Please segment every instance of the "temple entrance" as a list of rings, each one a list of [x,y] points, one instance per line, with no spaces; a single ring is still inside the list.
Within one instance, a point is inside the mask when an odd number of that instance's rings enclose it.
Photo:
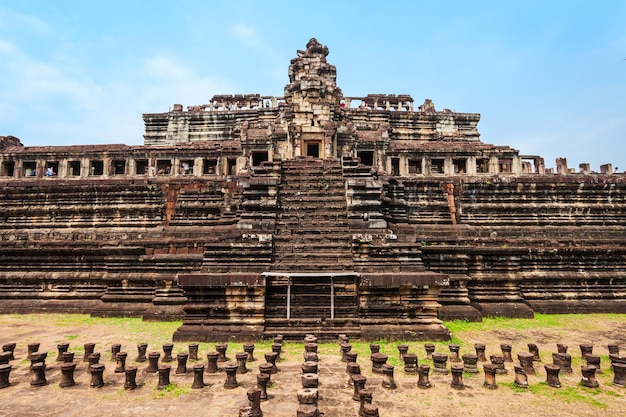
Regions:
[[[319,158],[320,156],[320,142],[316,141],[307,141],[306,144],[306,156],[314,157],[315,158]]]

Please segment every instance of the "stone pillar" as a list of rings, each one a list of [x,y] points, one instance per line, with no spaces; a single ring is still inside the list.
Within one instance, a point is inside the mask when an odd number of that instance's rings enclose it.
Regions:
[[[539,355],[539,350],[536,344],[532,343],[530,343],[526,346],[528,346],[529,352],[533,354],[533,361],[536,362],[541,362],[540,353]]]
[[[356,375],[352,375],[353,387],[353,395],[352,397],[354,401],[359,401],[359,395],[360,391],[364,389],[367,379],[364,375],[358,374],[354,374]]]
[[[59,386],[62,388],[70,387],[75,385],[74,376],[74,372],[76,368],[76,363],[61,363],[61,371],[62,377]]]
[[[304,346],[305,352],[312,352],[317,353],[318,349],[318,344],[309,342],[310,343],[305,343]]]
[[[457,389],[463,389],[465,388],[462,376],[464,368],[462,364],[458,363],[455,363],[451,364],[451,370],[452,376],[451,387]]]
[[[296,417],[318,417],[320,414],[317,406],[319,394],[317,389],[302,389],[297,392],[299,406],[297,412]]]
[[[138,355],[136,359],[136,362],[142,363],[147,361],[146,355],[148,344],[146,343],[141,343],[137,345]]]
[[[158,390],[164,389],[170,385],[170,378],[171,366],[169,365],[162,365],[158,367],[158,369],[159,379],[157,387]]]
[[[581,384],[586,387],[591,388],[598,388],[599,384],[596,378],[596,367],[592,365],[582,365],[581,367],[582,375]]]
[[[272,364],[266,362],[259,365],[259,371],[261,374],[265,374],[269,375],[268,386],[272,386],[271,377],[273,366]]]
[[[455,344],[449,344],[448,346],[450,353],[449,357],[449,361],[452,363],[456,363],[461,362],[459,355],[460,346]]]
[[[34,364],[38,363],[42,363],[45,369],[46,363],[45,365],[45,360],[47,357],[47,352],[34,352],[29,355],[29,358],[31,362],[30,369],[32,372]]]
[[[104,386],[103,373],[105,369],[105,364],[93,364],[89,366],[89,370],[91,374],[91,378],[90,385],[93,388],[100,388]]]
[[[279,372],[279,370],[277,366],[276,367],[276,362],[278,357],[278,353],[274,352],[270,352],[272,353],[267,353],[263,356],[265,356],[266,362],[272,364],[273,368],[272,369],[272,373],[275,374]]]
[[[225,343],[215,344],[215,350],[217,351],[219,355],[217,361],[220,362],[227,362],[228,358],[226,357],[226,353],[228,346],[229,345]]]
[[[513,362],[512,353],[511,355],[512,350],[512,346],[509,344],[501,344],[500,347],[501,347],[502,355],[504,359],[505,362]]]
[[[247,361],[248,357],[248,353],[244,352],[238,352],[240,353],[236,353],[236,359],[238,366],[238,370],[236,371],[240,374],[244,374],[248,372],[248,368],[246,366]]]
[[[31,386],[42,386],[47,384],[45,373],[45,364],[41,362],[33,364],[32,368],[33,378],[30,383]]]
[[[98,352],[96,352],[89,355],[88,360],[89,365],[91,365],[98,364],[101,356],[102,355]]]
[[[357,362],[358,354],[359,353],[352,351],[350,351],[346,353],[346,362],[348,363],[353,362]]]
[[[58,352],[56,360],[57,362],[61,362],[62,360],[63,353],[67,352],[69,347],[69,343],[65,342],[63,343],[61,343],[57,344],[57,348]]]
[[[226,374],[226,379],[224,385],[224,389],[233,389],[239,387],[236,377],[238,367],[237,363],[229,363],[224,366],[224,370]]]
[[[382,369],[384,364],[386,364],[388,357],[387,355],[379,352],[378,353],[374,353],[371,355],[372,367],[372,372],[382,374]]]
[[[348,343],[341,343],[340,346],[342,354],[341,361],[345,363],[348,362],[346,354],[351,351],[352,347],[352,345]]]
[[[372,405],[372,390],[368,389],[364,389],[359,393],[360,397],[360,403],[359,414],[358,412],[359,417],[378,417],[379,413],[378,412],[378,408]]]
[[[305,362],[309,361],[314,362],[318,362],[319,360],[318,356],[316,352],[309,352],[305,351],[303,357]]]
[[[557,346],[557,352],[562,354],[566,354],[568,349],[568,345],[560,343],[558,343]]]
[[[133,390],[137,387],[136,380],[136,376],[138,368],[135,366],[130,366],[124,369],[125,376],[125,380],[124,389],[127,390]]]
[[[271,348],[273,353],[276,353],[276,361],[280,361],[280,355],[282,351],[282,343],[273,343]]]
[[[615,355],[619,355],[620,348],[619,350],[619,345],[615,343],[616,344],[610,344],[607,346],[609,353],[610,354]]]
[[[405,353],[403,356],[404,364],[404,372],[408,374],[417,374],[418,359],[416,354],[409,353]]]
[[[38,351],[40,346],[40,343],[34,342],[36,343],[29,343],[27,346],[28,356],[31,356],[29,355]]]
[[[250,405],[250,409],[248,413],[248,417],[262,417],[263,415],[260,405],[262,391],[258,387],[254,387],[247,390],[247,397],[249,401]]]
[[[267,393],[267,388],[270,377],[268,374],[266,374],[260,373],[262,374],[257,374],[257,387],[261,390],[261,394],[260,398],[262,401],[266,401],[270,398],[269,397]]]
[[[5,352],[9,352],[10,354],[10,359],[8,360],[14,360],[14,351],[16,347],[16,343],[7,343],[2,346],[2,351]]]
[[[349,362],[346,367],[346,371],[348,374],[348,386],[353,386],[352,374],[353,375],[361,374],[360,365],[355,362]]]
[[[304,362],[301,367],[303,373],[312,373],[317,374],[318,372],[318,363],[316,362]]]
[[[404,354],[405,356],[408,352],[409,346],[406,344],[398,344],[397,347],[399,355],[399,359],[403,361],[404,359]]]
[[[209,374],[215,373],[218,371],[218,367],[217,363],[218,361],[219,353],[215,351],[207,353],[207,365],[206,372]]]
[[[188,346],[188,352],[189,354],[188,359],[191,361],[197,361],[198,359],[198,354],[199,344],[197,343],[190,343]]]
[[[380,352],[380,345],[376,344],[370,344],[370,351],[371,355],[375,354]]]
[[[247,343],[243,345],[243,349],[245,353],[246,351],[247,357],[247,362],[253,362],[257,360],[254,357],[254,353],[255,347],[254,343]]]
[[[111,349],[111,356],[110,361],[113,362],[117,362],[117,355],[121,350],[121,344],[117,343],[116,344],[112,344]]]
[[[182,374],[187,373],[187,367],[188,353],[178,353],[177,356],[177,367],[175,371],[175,374]]]
[[[474,354],[463,354],[462,357],[463,362],[464,370],[465,371],[469,373],[479,373],[479,370],[477,364],[478,360],[478,356]]]
[[[521,352],[517,354],[521,369],[522,368],[526,374],[532,375],[536,374],[533,364],[534,360],[534,355],[529,352]]]
[[[62,355],[62,362],[66,362],[69,363],[74,361],[75,352],[64,352]]]
[[[445,374],[446,376],[449,372],[447,368],[447,364],[448,356],[445,354],[437,352],[432,353],[432,358],[434,366],[433,371],[440,374]]]
[[[553,364],[559,366],[560,370],[564,373],[568,373],[568,374],[573,372],[571,365],[571,355],[558,353],[554,353],[552,354],[553,360]]]
[[[428,360],[432,360],[432,355],[435,350],[435,348],[434,344],[428,343],[424,345],[426,353],[426,355]]]
[[[594,366],[596,369],[596,373],[602,374],[601,365],[601,360],[600,356],[592,354],[587,354],[586,357],[587,365]]]
[[[520,366],[516,365],[515,367],[514,365],[515,379],[514,383],[517,387],[522,388],[528,388],[529,386],[526,373],[523,368],[524,367]]]
[[[431,382],[430,384],[429,378],[430,366],[425,364],[423,364],[419,366],[418,371],[418,388],[420,388],[424,389],[432,387]]]
[[[205,385],[203,377],[204,371],[204,365],[202,364],[195,364],[193,367],[194,377],[193,382],[191,388],[194,389],[199,389],[204,388]]]
[[[593,352],[593,345],[591,344],[581,344],[579,345],[581,353],[581,357],[584,361],[586,353],[587,354],[592,354]]]
[[[11,356],[11,352],[1,352],[0,355],[0,365],[9,364]]]
[[[474,345],[477,357],[477,360],[481,362],[487,362],[486,356],[485,353],[486,348],[485,344],[481,343],[475,343],[475,345]]]
[[[382,385],[383,388],[393,389],[397,388],[397,386],[394,379],[394,368],[393,366],[388,364],[384,364],[382,367],[382,372],[383,376]]]
[[[505,367],[504,361],[504,357],[499,355],[490,355],[490,359],[492,364],[496,366],[496,373],[499,374],[507,374],[507,371]]]
[[[149,364],[147,368],[146,367],[146,372],[151,373],[157,373],[159,369],[159,367],[158,362],[160,357],[160,353],[158,352],[150,352],[148,355],[148,362]]]
[[[491,389],[495,389],[498,387],[496,381],[496,372],[498,368],[496,365],[492,364],[484,364],[483,366],[485,378],[484,385],[487,388]]]
[[[85,343],[84,346],[84,351],[83,362],[89,362],[89,355],[93,354],[94,352],[95,347],[95,343]]]
[[[172,353],[174,347],[173,343],[167,343],[162,345],[163,352],[164,354],[161,362],[168,363],[173,361]]]
[[[560,368],[558,365],[550,364],[546,364],[544,367],[546,371],[546,383],[550,386],[556,388],[560,388],[561,386],[559,379],[559,374]]]
[[[120,352],[116,354],[117,359],[116,366],[114,373],[124,373],[126,369],[126,365],[127,353],[125,352]]]
[[[317,388],[319,384],[319,378],[317,374],[315,373],[305,373],[301,375],[301,383],[303,388]]]
[[[317,343],[318,340],[316,336],[312,334],[306,334],[303,340],[305,344],[306,343]]]
[[[9,387],[11,385],[10,382],[10,374],[12,367],[12,365],[8,364],[4,364],[0,365],[0,389]]]
[[[626,363],[621,363],[613,362],[612,366],[614,373],[613,385],[623,388],[626,388]]]

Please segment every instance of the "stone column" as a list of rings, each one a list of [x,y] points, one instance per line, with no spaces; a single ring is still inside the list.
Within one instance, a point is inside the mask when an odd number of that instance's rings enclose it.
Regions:
[[[272,368],[273,370],[273,365],[269,363],[263,363],[259,365],[259,372],[262,374],[266,374],[269,376],[268,383],[268,387],[272,386],[271,378]]]
[[[346,367],[346,371],[348,374],[348,386],[353,386],[352,374],[353,375],[361,374],[360,365],[355,362],[349,362]]]
[[[487,362],[486,356],[485,353],[486,348],[485,344],[481,343],[475,343],[475,345],[474,345],[477,357],[477,360],[481,362]]]
[[[243,345],[243,349],[245,353],[246,351],[247,357],[247,362],[252,362],[256,361],[253,354],[254,354],[255,347],[254,343],[247,343]]]
[[[435,345],[430,343],[428,343],[424,345],[426,353],[427,358],[428,360],[432,360],[432,355],[435,350]]]
[[[244,352],[239,352],[241,353],[236,353],[236,358],[238,366],[238,371],[236,371],[240,374],[244,374],[248,372],[248,367],[247,369],[246,365],[248,358],[248,353]]]
[[[266,401],[270,398],[269,397],[267,393],[267,388],[270,377],[268,374],[266,374],[260,373],[262,374],[257,374],[257,387],[261,390],[261,394],[260,398],[262,401]]]
[[[191,388],[194,389],[199,389],[204,388],[205,385],[203,377],[204,371],[204,365],[202,364],[195,364],[193,368],[194,373],[194,377],[193,382]]]
[[[0,366],[0,389],[9,387],[11,384],[10,385],[10,380],[9,378],[12,367],[12,365],[8,364],[3,364],[1,365]]]
[[[121,344],[117,343],[116,344],[112,344],[111,349],[111,356],[110,361],[113,362],[117,362],[117,355],[121,350]]]
[[[501,347],[502,355],[504,359],[505,362],[513,362],[512,353],[511,355],[512,350],[512,346],[509,344],[501,344],[500,347]]]
[[[561,371],[564,373],[568,373],[568,374],[573,372],[571,365],[571,355],[558,353],[554,353],[552,354],[553,360],[553,364],[559,366]]]
[[[559,379],[560,366],[552,364],[545,364],[544,367],[546,371],[546,383],[550,386],[556,388],[560,388],[561,386]]]
[[[317,374],[315,373],[305,373],[301,375],[301,383],[303,388],[317,388],[319,384],[319,378]]]
[[[388,357],[386,354],[380,353],[374,353],[371,355],[372,367],[372,372],[382,374],[382,369],[384,364],[386,364]]]
[[[359,401],[359,395],[360,391],[364,389],[367,379],[364,375],[358,374],[354,374],[356,375],[352,375],[353,387],[353,395],[352,397],[354,401]]]
[[[585,359],[586,354],[592,354],[593,352],[593,345],[591,344],[581,344],[579,345],[581,353],[581,358],[584,359]]]
[[[487,388],[491,389],[495,389],[498,387],[496,381],[496,372],[498,368],[496,365],[492,364],[484,364],[483,366],[485,378],[484,385]]]
[[[207,365],[206,372],[209,374],[216,373],[218,370],[218,365],[217,365],[219,354],[218,352],[214,351],[215,352],[211,352],[207,353]]]
[[[539,350],[536,344],[532,343],[530,343],[526,346],[528,346],[529,352],[533,354],[533,361],[537,362],[541,362],[540,353],[539,355]]]
[[[536,373],[533,364],[534,360],[534,356],[532,353],[528,352],[521,352],[517,355],[521,367],[524,371],[527,374],[531,375],[535,375]]]
[[[61,366],[61,371],[62,377],[59,386],[62,388],[70,387],[75,385],[74,376],[74,372],[76,368],[76,363],[63,363]]]
[[[429,388],[432,386],[429,380],[429,376],[430,366],[425,364],[423,364],[419,366],[418,371],[418,388]]]
[[[148,344],[146,343],[141,343],[137,345],[138,355],[136,359],[136,362],[142,363],[147,361],[146,355]]]
[[[13,360],[15,359],[14,355],[14,351],[16,347],[16,343],[7,343],[2,346],[2,351],[5,352],[9,352],[10,354],[9,360]]]
[[[159,379],[157,387],[158,390],[164,389],[170,385],[170,378],[171,366],[169,365],[162,365],[158,367],[158,369]]]
[[[445,354],[437,352],[432,353],[432,357],[434,365],[433,371],[440,374],[443,374],[447,375],[449,372],[447,368],[447,364],[448,356]]]
[[[452,363],[461,362],[459,355],[460,346],[455,344],[449,344],[448,346],[450,353],[449,357],[449,361]]]
[[[397,388],[397,386],[394,379],[394,368],[393,366],[388,364],[384,364],[382,367],[382,371],[383,377],[382,384],[383,388],[393,389]]]
[[[594,366],[596,369],[596,373],[602,374],[601,365],[601,360],[600,356],[592,354],[587,354],[586,357],[587,365]]]
[[[160,357],[160,353],[158,352],[152,352],[148,354],[148,360],[149,364],[147,368],[146,367],[146,372],[151,373],[157,373],[159,368],[158,362]]]
[[[116,354],[117,361],[116,364],[115,373],[124,373],[126,369],[126,365],[127,353],[125,352],[120,352]]]
[[[124,369],[125,376],[125,380],[124,389],[127,390],[133,390],[137,387],[136,380],[136,376],[138,368],[135,366],[130,366]]]
[[[32,368],[33,378],[30,383],[31,386],[42,386],[47,384],[45,372],[45,363],[40,362],[33,364]]]
[[[403,356],[404,364],[404,372],[408,374],[417,374],[418,359],[416,354],[409,353],[405,353]]]
[[[188,345],[188,352],[189,354],[188,359],[192,361],[194,361],[198,360],[198,354],[199,344],[197,343],[192,343]]]
[[[620,363],[614,362],[612,366],[614,373],[613,385],[623,388],[626,388],[626,363]]]
[[[58,353],[57,356],[56,360],[57,362],[61,362],[63,353],[67,352],[69,347],[69,343],[65,342],[66,343],[61,343],[57,344]]]
[[[95,347],[95,343],[85,343],[84,346],[84,351],[83,362],[89,362],[89,355],[93,354],[94,352]]]
[[[226,353],[228,346],[229,345],[225,343],[215,344],[215,349],[218,353],[219,354],[217,362],[227,362],[228,358],[226,357]]]
[[[173,361],[172,353],[174,347],[173,343],[167,343],[162,345],[163,352],[164,354],[161,362],[168,363]]]
[[[596,378],[596,367],[592,365],[582,365],[581,367],[582,375],[581,384],[586,387],[591,388],[598,388],[599,384]]]
[[[505,367],[504,361],[504,357],[503,357],[499,355],[490,355],[490,359],[492,364],[496,366],[496,373],[499,374],[507,374],[507,371]]]
[[[464,368],[462,364],[458,363],[455,363],[451,364],[451,370],[452,376],[451,387],[457,389],[463,389],[465,388],[462,376]]]
[[[224,385],[224,389],[233,389],[239,387],[236,377],[238,367],[237,363],[228,363],[224,366],[224,370],[226,374],[226,379]]]
[[[520,366],[516,365],[515,367],[514,365],[515,379],[514,383],[517,387],[522,388],[528,388],[529,386],[526,373],[523,368],[524,367]]]
[[[478,356],[474,354],[463,354],[462,357],[464,367],[464,371],[468,372],[469,373],[479,373],[479,370],[477,364],[478,360]]]
[[[91,379],[90,386],[93,388],[100,388],[104,386],[103,373],[105,369],[105,364],[93,364],[89,366],[89,370],[91,374]]]
[[[175,374],[182,374],[187,373],[187,367],[188,353],[178,353],[177,356],[177,367],[175,371]]]
[[[275,352],[270,352],[272,353],[267,353],[264,355],[267,363],[268,363],[272,364],[273,368],[272,369],[272,374],[275,374],[279,372],[279,370],[277,366],[276,365],[276,361],[279,355]]]
[[[399,355],[399,359],[402,360],[404,360],[404,354],[405,356],[408,352],[409,346],[406,344],[398,344],[397,347]]]

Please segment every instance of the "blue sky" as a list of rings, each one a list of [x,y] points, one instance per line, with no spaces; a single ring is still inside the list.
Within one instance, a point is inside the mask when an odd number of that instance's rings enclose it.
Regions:
[[[206,103],[215,94],[254,93],[282,96],[289,62],[312,36],[330,48],[329,62],[337,66],[339,84],[346,96],[362,96],[370,93],[411,94],[417,104],[430,97],[439,109],[481,113],[480,131],[483,142],[514,147],[525,155],[541,155],[552,168],[556,157],[566,157],[571,168],[588,161],[596,171],[605,162],[626,170],[626,2],[622,1],[396,1],[392,2],[324,1],[116,1],[22,1],[4,0],[0,5],[0,135],[17,135],[26,146],[102,143],[142,144],[142,113],[167,111],[174,103],[193,105]]]

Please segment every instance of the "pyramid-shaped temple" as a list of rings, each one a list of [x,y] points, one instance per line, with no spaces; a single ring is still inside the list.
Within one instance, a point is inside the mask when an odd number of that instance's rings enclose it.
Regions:
[[[0,136],[0,312],[56,311],[86,312],[96,316],[142,316],[146,319],[184,319],[173,340],[222,341],[267,338],[280,334],[287,338],[301,338],[306,332],[334,338],[338,333],[364,339],[446,339],[450,336],[441,319],[480,320],[482,316],[532,317],[535,312],[626,312],[626,242],[624,177],[607,164],[596,174],[584,163],[576,173],[564,159],[557,160],[557,170],[546,169],[542,157],[523,155],[513,148],[482,143],[478,130],[479,114],[436,110],[430,99],[417,106],[410,95],[344,96],[336,81],[336,68],[327,62],[328,48],[312,38],[290,63],[283,96],[216,95],[206,104],[186,107],[176,103],[168,113],[144,114],[144,146],[108,145],[26,147],[14,136]]]

